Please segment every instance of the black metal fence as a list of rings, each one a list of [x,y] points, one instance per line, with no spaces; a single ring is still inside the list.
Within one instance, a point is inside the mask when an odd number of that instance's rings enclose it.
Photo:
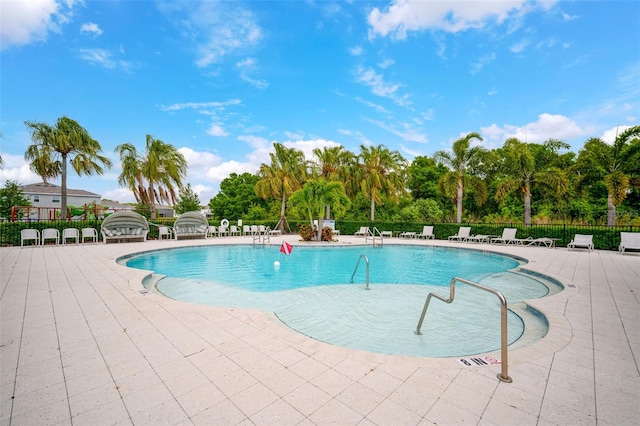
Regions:
[[[490,224],[474,223],[433,223],[365,221],[354,222],[337,220],[334,228],[340,230],[342,235],[353,234],[363,226],[374,227],[381,231],[391,231],[395,233],[406,232],[414,232],[419,233],[425,225],[434,225],[434,233],[437,239],[446,239],[450,236],[456,234],[461,226],[471,226],[471,235],[491,235],[496,237],[501,236],[504,228],[517,228],[516,238],[555,238],[557,247],[565,247],[572,240],[575,234],[582,234],[593,235],[594,244],[596,249],[607,250],[617,250],[620,243],[620,232],[640,232],[640,226],[633,225],[612,227],[589,225],[571,225],[567,224],[531,225],[527,227],[522,223],[494,223]],[[0,222],[0,246],[20,246],[20,230],[25,229],[36,229],[55,228],[61,232],[66,228],[75,228],[80,229],[88,227],[94,228],[99,231],[102,220],[97,219],[64,221],[65,220],[41,221]],[[158,218],[150,222],[149,239],[156,239],[158,235],[158,225],[172,226],[176,218]],[[277,221],[268,221],[252,221],[252,224],[268,226],[273,229]],[[308,223],[307,221],[289,221],[291,231],[295,234],[298,228],[297,224]],[[219,220],[210,220],[211,225],[219,225]]]

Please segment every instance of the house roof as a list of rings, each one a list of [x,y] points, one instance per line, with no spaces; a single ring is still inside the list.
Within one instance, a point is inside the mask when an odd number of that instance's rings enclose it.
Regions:
[[[39,183],[26,185],[21,186],[22,192],[26,194],[55,194],[53,195],[61,194],[61,188],[59,185],[43,182]],[[80,196],[92,197],[96,197],[100,198],[101,196],[98,194],[83,190],[73,189],[67,188],[67,195]]]

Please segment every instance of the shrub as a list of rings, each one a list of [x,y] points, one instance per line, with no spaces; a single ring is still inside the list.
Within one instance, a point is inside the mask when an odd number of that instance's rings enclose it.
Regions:
[[[330,242],[333,241],[333,232],[331,228],[329,227],[324,227],[322,230],[321,237],[322,241],[326,241]]]
[[[316,233],[314,229],[311,225],[304,223],[306,224],[299,224],[298,227],[298,232],[303,241],[311,241],[315,240]]]

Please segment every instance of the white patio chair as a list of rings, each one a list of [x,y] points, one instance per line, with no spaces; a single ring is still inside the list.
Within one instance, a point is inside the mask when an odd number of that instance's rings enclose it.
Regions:
[[[516,238],[517,228],[503,228],[503,232],[501,237],[493,238],[491,239],[491,243],[497,243],[518,245],[522,245],[526,240]]]
[[[98,241],[98,233],[96,229],[94,228],[83,228],[81,231],[82,243],[85,243],[88,238],[92,243],[97,243]]]
[[[60,234],[58,230],[59,229],[52,228],[48,228],[41,231],[41,243],[43,246],[46,244],[47,240],[53,240],[56,246],[57,245],[59,244]]]
[[[221,237],[226,235],[227,237],[229,234],[229,230],[227,226],[219,226],[218,229],[218,236],[220,236]]]
[[[352,235],[357,236],[367,236],[369,233],[369,227],[363,226],[361,227],[360,227],[359,231],[356,232]]]
[[[421,233],[417,234],[416,235],[417,238],[434,239],[435,239],[435,236],[433,232],[433,226],[423,226],[423,229]]]
[[[158,229],[158,238],[159,240],[166,239],[173,239],[173,233],[172,229],[168,226],[159,226]]]
[[[35,242],[35,245],[40,245],[40,234],[39,230],[35,229],[22,229],[21,232],[21,247],[24,246],[25,241],[29,241],[31,240]]]
[[[465,241],[470,235],[471,228],[469,227],[460,227],[458,233],[454,235],[449,236],[448,239],[450,241]]]
[[[244,236],[250,235],[251,233],[251,229],[250,225],[243,225],[242,228],[242,232]]]
[[[76,228],[67,228],[63,230],[61,240],[62,238],[62,244],[65,245],[69,239],[75,240],[75,244],[78,244],[79,240],[79,230]]]
[[[640,232],[621,232],[621,242],[619,248],[620,253],[624,254],[625,250],[640,250]]]
[[[230,227],[230,231],[229,232],[231,236],[239,236],[241,233],[240,229],[235,225],[231,225]]]
[[[207,238],[211,237],[215,237],[216,236],[218,231],[217,230],[216,226],[208,226],[207,234]]]
[[[570,249],[581,248],[585,248],[590,251],[594,249],[593,239],[593,235],[589,235],[575,234],[574,239],[566,246]]]

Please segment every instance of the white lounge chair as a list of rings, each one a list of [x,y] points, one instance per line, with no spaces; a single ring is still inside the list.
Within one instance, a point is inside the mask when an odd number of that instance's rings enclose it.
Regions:
[[[454,235],[448,237],[449,242],[450,241],[466,241],[466,240],[469,236],[470,235],[471,227],[460,227],[458,233]]]
[[[198,211],[190,211],[181,214],[176,220],[173,227],[173,235],[176,240],[185,239],[191,239],[206,238],[208,231],[209,224],[204,214]]]
[[[417,238],[434,239],[435,239],[435,236],[433,232],[433,226],[423,226],[423,229],[421,233],[417,234],[416,235]]]
[[[22,229],[21,232],[21,246],[24,246],[25,241],[29,241],[31,240],[35,242],[35,245],[40,245],[40,234],[39,230],[35,229]]]
[[[417,234],[416,232],[407,231],[399,234],[398,235],[399,238],[416,238]]]
[[[74,240],[75,240],[75,244],[78,244],[79,240],[79,230],[76,228],[67,228],[63,230],[61,240],[62,238],[62,244],[65,245],[69,239]]]
[[[491,236],[489,235],[482,234],[478,234],[476,235],[470,236],[464,241],[468,242],[485,243],[490,243],[491,241]]]
[[[524,240],[516,238],[517,228],[503,228],[503,232],[501,237],[494,238],[490,239],[492,244],[498,243],[505,244],[522,245]]]
[[[41,243],[43,246],[46,244],[47,240],[53,240],[55,245],[59,245],[60,234],[58,230],[59,229],[52,228],[49,228],[42,230],[41,237]]]
[[[575,234],[574,239],[566,246],[570,249],[579,248],[585,248],[590,251],[594,249],[593,240],[593,235],[589,235]]]
[[[82,243],[85,243],[88,238],[92,243],[97,243],[98,241],[98,233],[96,229],[94,228],[83,228],[81,232],[82,238]]]
[[[640,233],[626,232],[621,232],[621,242],[619,248],[619,250],[623,255],[626,250],[640,250]]]
[[[355,232],[354,235],[355,236],[367,236],[369,233],[369,227],[363,226],[361,227],[360,227],[359,231]]]

